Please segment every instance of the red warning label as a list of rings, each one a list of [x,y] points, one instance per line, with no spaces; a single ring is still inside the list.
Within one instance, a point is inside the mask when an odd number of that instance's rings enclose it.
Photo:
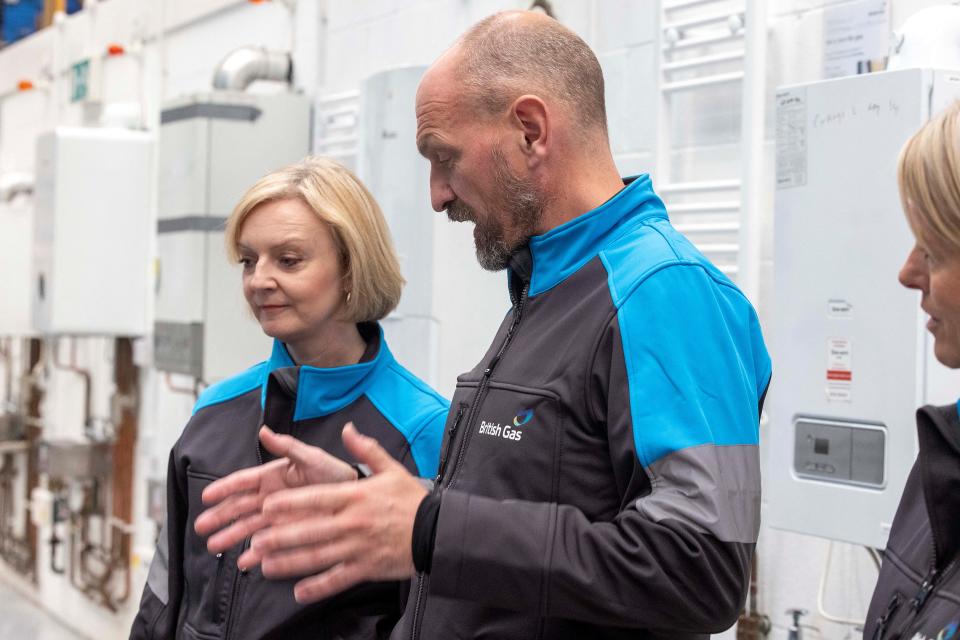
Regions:
[[[852,381],[852,372],[847,370],[827,370],[827,380],[834,381]]]

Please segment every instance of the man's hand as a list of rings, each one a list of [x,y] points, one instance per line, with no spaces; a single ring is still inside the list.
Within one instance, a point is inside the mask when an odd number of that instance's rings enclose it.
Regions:
[[[211,553],[219,553],[234,546],[269,524],[260,511],[267,496],[279,491],[320,483],[356,481],[357,473],[350,465],[318,448],[304,443],[290,436],[277,434],[264,425],[259,432],[260,441],[269,452],[280,458],[261,466],[240,470],[212,483],[203,491],[202,500],[205,505],[215,505],[198,515],[194,528],[200,536],[210,536],[206,546]]]
[[[240,557],[238,564],[244,569],[260,562],[265,577],[281,578],[318,573],[299,581],[295,586],[294,594],[297,602],[306,603],[324,599],[341,592],[360,582],[410,578],[415,572],[412,555],[412,531],[417,510],[427,492],[420,482],[386,452],[375,439],[360,434],[351,423],[342,430],[345,448],[361,463],[367,464],[373,472],[372,476],[360,482],[318,485],[281,491],[267,497],[263,503],[263,516],[272,525],[256,533],[251,542],[251,548]]]

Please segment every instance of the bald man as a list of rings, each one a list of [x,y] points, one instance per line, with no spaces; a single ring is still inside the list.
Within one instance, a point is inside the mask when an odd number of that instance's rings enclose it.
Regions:
[[[743,605],[759,523],[758,419],[771,370],[754,309],[738,289],[672,227],[647,175],[622,180],[608,143],[602,72],[594,53],[581,39],[549,17],[530,12],[506,12],[487,18],[469,30],[426,72],[417,94],[417,146],[431,164],[430,188],[433,207],[455,221],[473,222],[477,258],[484,269],[506,270],[512,308],[480,364],[460,377],[447,422],[437,481],[427,489],[373,441],[348,426],[342,435],[347,449],[370,473],[358,482],[319,484],[267,491],[269,470],[253,469],[211,485],[203,499],[215,506],[196,522],[200,533],[215,533],[208,545],[213,553],[253,537],[240,565],[259,565],[268,577],[307,576],[294,589],[298,601],[326,599],[361,582],[415,577],[405,614],[391,637],[407,639],[496,638],[696,638],[730,627]],[[287,460],[295,468],[312,466],[306,446],[287,440]]]

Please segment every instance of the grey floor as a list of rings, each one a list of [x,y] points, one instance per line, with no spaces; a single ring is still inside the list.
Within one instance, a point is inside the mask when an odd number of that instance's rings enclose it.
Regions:
[[[61,625],[33,603],[23,597],[4,582],[0,580],[0,639],[7,640],[80,640],[82,639]]]

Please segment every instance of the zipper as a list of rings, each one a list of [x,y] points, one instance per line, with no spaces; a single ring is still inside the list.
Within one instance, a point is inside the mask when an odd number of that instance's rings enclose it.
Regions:
[[[953,560],[944,570],[938,570],[934,564],[922,583],[920,589],[913,598],[909,601],[910,612],[894,638],[896,639],[903,638],[911,626],[929,601],[937,584],[942,580],[944,576],[949,574],[957,564],[957,560]]]
[[[510,344],[522,319],[522,312],[526,301],[529,288],[529,282],[523,286],[520,297],[515,306],[514,317],[506,335],[497,353],[488,364],[484,371],[468,415],[465,425],[469,427],[475,421],[484,397],[488,388],[490,379],[497,365],[502,358]],[[450,474],[450,478],[446,486],[451,487],[457,476],[472,432],[468,427],[461,440],[456,460]]]
[[[877,620],[876,624],[877,624],[873,639],[874,640],[882,640],[886,626],[891,616],[897,611],[902,600],[900,593],[895,593],[888,604],[886,609]]]
[[[213,585],[214,587],[212,592],[213,596],[213,622],[218,625],[223,622],[223,612],[220,601],[220,590],[224,560],[223,552],[216,554],[217,562],[217,568]]]
[[[448,432],[448,444],[441,457],[435,482],[435,486],[439,487],[454,440],[459,426],[461,422],[467,406],[466,402],[460,402],[455,419]],[[419,634],[419,627],[422,622],[420,616],[420,611],[424,589],[425,574],[419,573],[417,583],[417,593],[411,628],[411,638],[416,638]]]
[[[227,640],[232,636],[231,632],[235,622],[234,610],[237,608],[242,578],[247,577],[248,571],[244,569],[234,573],[231,595],[227,616],[224,638]],[[246,550],[251,538],[247,538],[244,542],[241,549],[241,554]]]
[[[470,411],[464,424],[468,427],[475,419],[494,370],[506,351],[522,319],[522,313],[529,289],[529,283],[525,283],[518,300],[514,300],[514,316],[503,342],[498,351],[485,368],[480,383],[469,407]],[[449,453],[454,445],[454,434],[459,430],[467,405],[460,402],[457,416],[451,428],[448,446],[442,457],[436,481],[436,489],[440,488],[442,478],[449,460]],[[415,604],[410,639],[418,640],[422,623],[421,608],[426,577],[421,573],[418,578],[417,598]],[[454,465],[450,473],[450,479],[446,486],[451,486],[460,468],[471,433],[468,428],[463,434]]]
[[[419,637],[420,627],[422,623],[420,612],[423,594],[425,587],[424,583],[427,577],[422,573],[418,575],[418,585],[417,594],[411,628],[411,640],[414,640]]]
[[[459,402],[458,409],[454,422],[448,431],[448,444],[441,457],[435,482],[436,485],[439,485],[453,444],[454,438],[466,409],[468,405],[464,402]]]

